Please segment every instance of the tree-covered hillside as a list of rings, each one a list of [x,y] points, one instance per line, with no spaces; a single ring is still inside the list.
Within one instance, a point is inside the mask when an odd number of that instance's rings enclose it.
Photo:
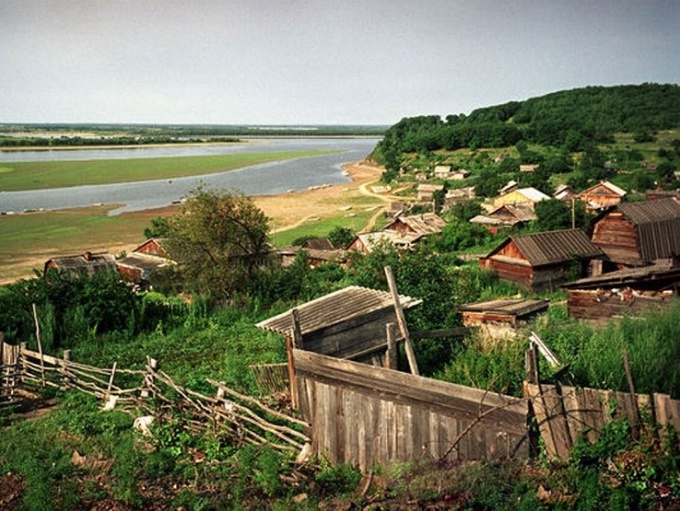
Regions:
[[[589,144],[611,142],[615,133],[632,133],[640,140],[652,136],[655,131],[680,127],[680,86],[676,84],[644,84],[607,87],[589,87],[554,93],[524,101],[517,101],[475,110],[469,114],[448,115],[444,118],[434,115],[406,118],[389,128],[372,156],[389,170],[397,170],[401,154],[411,152],[442,150],[452,151],[461,148],[508,147],[520,141],[563,148],[570,152],[584,150]]]

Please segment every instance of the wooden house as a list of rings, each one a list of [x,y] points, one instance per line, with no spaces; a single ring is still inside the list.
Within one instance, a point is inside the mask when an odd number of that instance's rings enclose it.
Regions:
[[[357,286],[351,286],[295,307],[298,313],[300,338],[297,342],[307,351],[338,358],[354,360],[382,366],[387,346],[386,335],[386,324],[397,323],[394,300],[391,293]],[[294,328],[293,309],[261,322],[256,326],[287,336],[291,336]],[[407,296],[400,296],[399,302],[402,309],[409,309],[421,303],[421,301]]]
[[[556,289],[559,285],[567,280],[584,276],[591,259],[604,257],[603,252],[581,231],[577,229],[534,233],[522,236],[510,236],[480,261],[482,267],[496,272],[501,279],[509,281],[529,290]]]
[[[489,301],[465,304],[458,309],[462,316],[463,325],[479,329],[486,338],[500,338],[515,337],[517,329],[525,325],[537,316],[547,311],[549,304],[549,300],[533,299],[499,299]]]
[[[590,187],[579,194],[578,198],[584,202],[587,210],[599,210],[620,204],[627,192],[619,187],[607,181],[603,181]]]
[[[399,216],[391,223],[384,228],[384,231],[395,231],[401,233],[407,233],[414,234],[420,237],[441,232],[447,223],[440,217],[434,213],[425,213],[425,214],[406,216]]]
[[[107,271],[116,271],[116,263],[113,255],[106,253],[93,253],[89,251],[79,255],[64,256],[52,258],[45,262],[43,274],[45,276],[50,272],[65,273],[75,275],[87,275],[91,276],[98,272]]]
[[[536,203],[545,200],[550,199],[550,197],[535,188],[529,187],[525,188],[518,188],[503,194],[493,200],[494,207],[499,207],[505,204],[528,204],[533,207]]]
[[[593,243],[602,249],[612,263],[618,268],[645,265],[657,260],[670,258],[680,255],[680,202],[670,198],[620,204],[601,213],[591,222],[590,230]]]
[[[650,310],[663,308],[669,305],[673,297],[677,297],[680,290],[680,264],[679,260],[667,259],[646,267],[628,268],[578,280],[564,285],[568,297],[567,304],[569,316],[581,319],[602,320],[629,315],[636,315]]]
[[[282,267],[289,267],[295,260],[300,252],[305,252],[306,256],[306,264],[313,268],[322,264],[331,263],[336,263],[342,266],[347,262],[347,250],[341,249],[318,249],[293,246],[279,248],[276,252],[281,261]]]
[[[520,224],[524,224],[537,219],[534,209],[531,205],[525,204],[504,204],[485,215],[478,215],[472,218],[469,222],[492,227],[514,227]]]
[[[152,274],[163,268],[177,264],[170,257],[163,239],[152,238],[146,241],[134,249],[131,253],[116,261],[116,265],[124,280],[137,284],[146,285],[150,282]]]
[[[417,188],[417,196],[418,200],[423,202],[432,201],[436,192],[443,190],[444,186],[440,184],[436,184],[420,183]]]

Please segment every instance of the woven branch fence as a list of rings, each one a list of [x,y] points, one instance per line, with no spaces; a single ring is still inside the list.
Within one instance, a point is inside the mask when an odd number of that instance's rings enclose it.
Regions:
[[[111,368],[102,368],[78,363],[72,360],[68,350],[60,358],[27,349],[26,343],[16,346],[1,343],[3,356],[0,368],[0,406],[15,403],[21,398],[18,391],[23,388],[37,387],[52,387],[67,391],[76,391],[91,395],[102,400],[104,409],[116,407],[158,416],[166,412],[181,413],[190,429],[197,433],[210,428],[228,436],[237,444],[269,445],[281,451],[302,452],[310,441],[305,432],[310,430],[310,425],[287,413],[273,409],[259,400],[231,389],[222,382],[205,380],[215,388],[214,395],[205,395],[176,384],[169,375],[160,370],[156,359],[147,358],[145,370],[120,369],[115,362]]]

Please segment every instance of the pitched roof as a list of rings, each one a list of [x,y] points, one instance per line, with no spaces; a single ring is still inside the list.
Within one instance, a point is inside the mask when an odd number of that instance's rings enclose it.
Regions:
[[[637,227],[638,243],[642,260],[651,262],[659,259],[666,258],[676,255],[680,255],[680,203],[672,198],[661,199],[619,204],[615,209],[619,211]]]
[[[600,187],[604,187],[606,188],[615,194],[621,197],[626,196],[627,192],[621,188],[608,181],[602,181],[594,185],[581,192],[581,196],[582,195],[586,194]]]
[[[405,224],[416,234],[420,236],[438,233],[446,226],[446,222],[440,217],[434,213],[424,213],[424,214],[408,216],[400,216],[391,225],[397,222],[401,222]],[[390,232],[390,226],[386,226],[385,230]]]
[[[511,236],[489,254],[486,258],[492,258],[499,250],[512,240],[531,266],[538,266],[559,263],[573,260],[575,258],[585,258],[596,257],[604,255],[601,249],[592,243],[583,231],[576,229],[552,231],[533,233],[521,236]]]
[[[298,306],[300,326],[302,334],[311,332],[380,310],[393,307],[394,303],[390,292],[382,291],[356,286],[350,286]],[[292,329],[292,309],[256,324],[260,328],[283,334],[287,334]],[[421,303],[418,299],[400,295],[400,304],[405,310]]]
[[[550,199],[551,198],[536,188],[530,187],[522,188],[515,191],[523,195],[529,199],[534,202],[538,202],[544,200]]]
[[[329,238],[314,238],[305,241],[302,245],[302,248],[308,249],[319,250],[336,250]]]
[[[93,253],[87,252],[83,254],[57,257],[49,259],[45,264],[45,270],[52,268],[62,271],[86,271],[91,274],[96,271],[108,269],[115,269],[116,265],[114,256],[107,253]]]
[[[139,252],[133,252],[115,262],[117,266],[133,269],[144,270],[153,270],[170,265],[175,265],[174,261],[167,258],[162,257]]]

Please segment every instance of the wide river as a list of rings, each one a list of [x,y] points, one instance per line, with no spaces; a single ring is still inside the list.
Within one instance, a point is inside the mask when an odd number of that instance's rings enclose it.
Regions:
[[[106,185],[90,185],[66,188],[38,190],[19,192],[0,192],[0,212],[52,209],[60,209],[98,204],[122,204],[110,214],[162,207],[177,202],[200,184],[213,188],[237,190],[247,195],[275,195],[292,190],[299,191],[311,187],[346,182],[350,179],[342,172],[341,166],[346,163],[362,160],[372,151],[379,139],[358,138],[354,139],[263,139],[251,140],[246,144],[198,145],[104,149],[85,149],[42,151],[0,151],[0,162],[50,161],[147,158],[247,153],[322,150],[336,150],[340,153],[263,164],[226,172],[189,177]]]

